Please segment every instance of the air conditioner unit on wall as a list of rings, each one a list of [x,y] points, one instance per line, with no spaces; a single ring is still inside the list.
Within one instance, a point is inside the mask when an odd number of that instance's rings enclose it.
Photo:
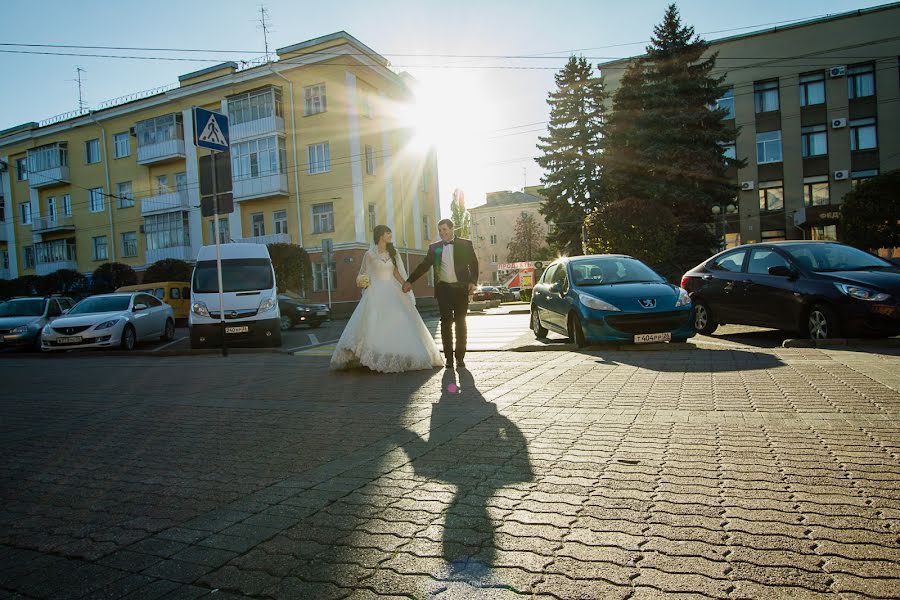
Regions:
[[[835,129],[842,128],[847,125],[847,118],[835,118],[831,120],[831,127]]]
[[[142,223],[139,227],[140,234],[141,233],[145,233],[145,227]]]
[[[740,183],[741,187],[741,191],[749,191],[754,189],[754,181],[744,181]]]
[[[849,179],[850,174],[849,170],[838,170],[833,172],[833,179],[836,181],[841,181]]]
[[[829,76],[833,78],[840,77],[844,76],[846,71],[846,66],[834,66],[829,69]]]

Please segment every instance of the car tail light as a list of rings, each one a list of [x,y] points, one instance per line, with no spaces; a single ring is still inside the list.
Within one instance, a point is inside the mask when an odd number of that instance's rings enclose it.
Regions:
[[[684,275],[681,280],[680,285],[681,288],[687,289],[687,285],[689,281],[689,277],[686,275]]]

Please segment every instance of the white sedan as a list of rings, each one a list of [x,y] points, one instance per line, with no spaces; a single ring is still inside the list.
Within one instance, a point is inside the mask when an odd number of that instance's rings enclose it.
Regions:
[[[138,342],[151,339],[173,340],[175,335],[175,323],[172,307],[149,294],[133,292],[98,295],[84,299],[63,315],[44,327],[41,333],[42,350],[46,351],[88,348],[105,348],[118,347],[124,350],[132,350]]]

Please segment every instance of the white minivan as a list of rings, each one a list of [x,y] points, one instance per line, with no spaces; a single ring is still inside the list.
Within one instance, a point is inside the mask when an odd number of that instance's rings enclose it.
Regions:
[[[228,345],[244,345],[250,341],[276,347],[281,345],[280,316],[275,275],[267,247],[263,244],[228,243],[219,245],[221,255],[225,324],[224,333]],[[200,248],[191,283],[191,307],[189,317],[191,348],[195,349],[222,345],[222,330],[219,309],[218,281],[215,244]]]

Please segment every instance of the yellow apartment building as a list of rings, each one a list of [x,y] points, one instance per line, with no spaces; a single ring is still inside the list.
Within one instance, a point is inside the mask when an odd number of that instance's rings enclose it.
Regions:
[[[440,216],[435,152],[415,146],[404,118],[412,99],[408,76],[391,71],[388,61],[344,31],[276,50],[277,60],[244,69],[232,61],[180,76],[176,88],[105,103],[97,110],[29,123],[0,132],[0,258],[0,277],[13,278],[27,274],[44,275],[64,268],[88,274],[106,261],[124,262],[139,272],[160,259],[171,258],[193,261],[201,245],[213,243],[213,219],[201,217],[198,168],[200,158],[209,152],[193,145],[192,107],[200,106],[229,116],[234,213],[220,218],[222,241],[299,244],[309,253],[313,266],[312,301],[327,301],[330,281],[332,302],[353,304],[360,298],[355,282],[361,256],[371,243],[373,226],[384,222],[394,231],[395,244],[413,269],[422,259]],[[423,278],[416,285],[417,295],[431,296],[430,283]]]

